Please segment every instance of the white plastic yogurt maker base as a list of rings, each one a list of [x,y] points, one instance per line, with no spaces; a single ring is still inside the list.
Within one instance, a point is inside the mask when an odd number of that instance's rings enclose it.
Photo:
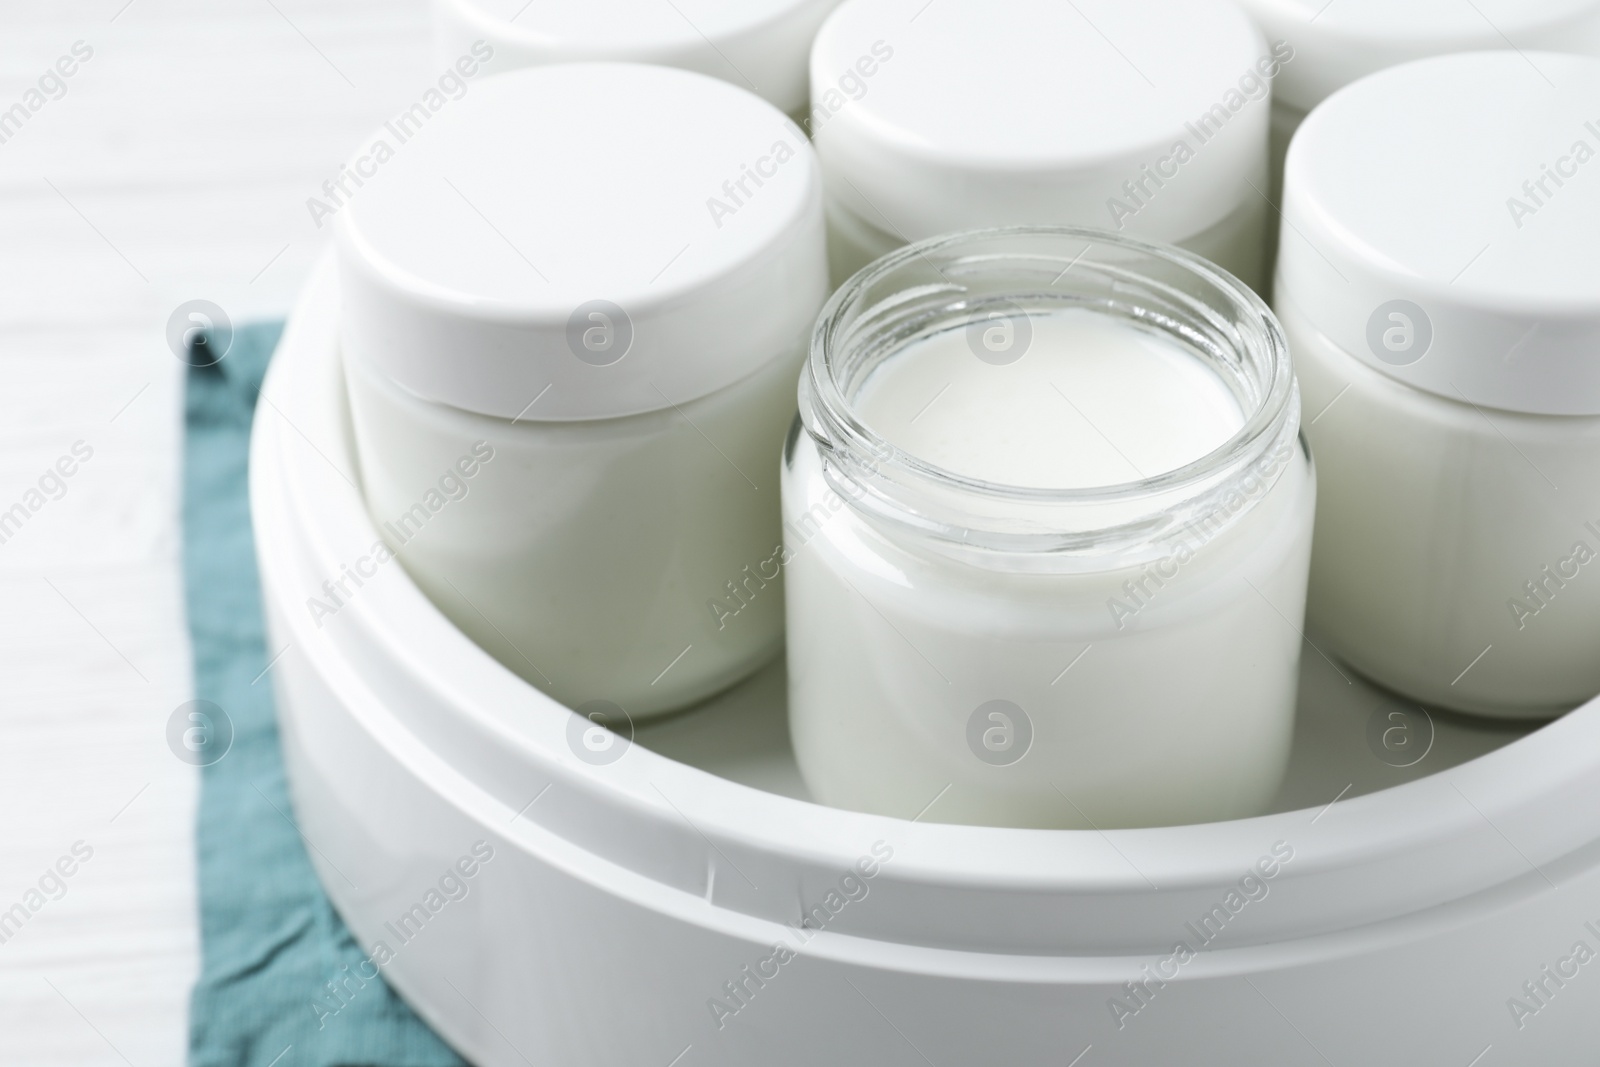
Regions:
[[[936,802],[916,821],[831,810],[801,798],[783,727],[781,674],[768,670],[709,706],[641,728],[631,745],[587,746],[583,721],[517,678],[454,629],[396,566],[382,565],[333,616],[314,624],[306,598],[378,540],[356,492],[335,341],[336,282],[325,264],[312,281],[276,355],[251,445],[252,509],[273,648],[289,646],[272,671],[297,816],[324,884],[374,965],[461,1052],[479,1065],[709,1065],[1202,1064],[1575,1064],[1592,1062],[1600,969],[1575,962],[1574,945],[1600,946],[1600,708],[1592,703],[1537,731],[1426,715],[1362,685],[1308,647],[1293,768],[1273,815],[1233,822],[1100,833],[940,825]],[[493,858],[476,866],[466,894],[431,909],[428,893],[481,841]]]

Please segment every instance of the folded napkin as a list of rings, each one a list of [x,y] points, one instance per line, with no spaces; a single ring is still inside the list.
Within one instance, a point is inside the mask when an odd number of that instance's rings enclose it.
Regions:
[[[186,390],[183,508],[185,598],[194,653],[195,695],[220,709],[206,708],[205,729],[224,739],[231,725],[232,746],[202,769],[197,838],[202,964],[190,1007],[190,1063],[195,1067],[452,1067],[463,1063],[381,979],[342,994],[330,984],[346,967],[356,971],[364,956],[325,895],[310,865],[287,789],[276,724],[247,492],[247,450],[257,395],[282,323],[239,327],[220,363],[189,369]],[[209,762],[218,754],[201,748],[193,762]]]

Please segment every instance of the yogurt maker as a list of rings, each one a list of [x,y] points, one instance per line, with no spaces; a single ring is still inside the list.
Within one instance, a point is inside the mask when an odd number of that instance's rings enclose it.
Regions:
[[[275,357],[251,443],[251,503],[272,647],[288,646],[274,670],[285,754],[300,825],[326,889],[374,966],[458,1051],[477,1064],[649,1065],[956,1064],[1574,1064],[1593,1061],[1600,985],[1600,706],[1590,703],[1543,727],[1445,716],[1376,690],[1318,651],[1315,632],[1306,648],[1291,769],[1269,815],[1227,822],[1130,830],[1005,829],[941,824],[938,797],[897,817],[832,810],[806,798],[788,745],[781,665],[771,667],[710,703],[680,715],[605,732],[527,684],[456,630],[393,562],[370,562],[377,534],[360,499],[338,351],[338,275],[325,260],[308,284]],[[307,601],[365,557],[360,580],[333,615],[309,612]]]

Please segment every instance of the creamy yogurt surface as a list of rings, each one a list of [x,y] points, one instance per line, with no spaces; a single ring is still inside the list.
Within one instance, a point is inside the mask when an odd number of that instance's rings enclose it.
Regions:
[[[882,362],[862,384],[853,402],[860,419],[888,442],[923,461],[957,475],[998,484],[1032,488],[1083,489],[1138,481],[1180,468],[1223,446],[1244,425],[1244,415],[1228,383],[1196,352],[1170,336],[1099,312],[1078,308],[1032,315],[997,316],[916,340]]]

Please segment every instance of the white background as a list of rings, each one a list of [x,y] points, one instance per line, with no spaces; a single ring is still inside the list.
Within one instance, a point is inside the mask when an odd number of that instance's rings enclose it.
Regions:
[[[182,366],[163,342],[166,317],[184,299],[210,298],[239,320],[284,312],[329,231],[315,229],[304,203],[365,135],[431,83],[424,0],[85,0],[44,4],[13,0],[0,9],[0,111],[10,107],[77,40],[93,48],[93,57],[0,150],[0,511],[10,507],[80,438],[95,456],[0,552],[0,906],[8,909],[79,839],[95,850],[67,889],[0,948],[0,1064],[180,1064],[185,1057],[187,997],[199,960],[192,835],[198,773],[169,753],[164,734],[168,716],[193,694],[178,561]]]

